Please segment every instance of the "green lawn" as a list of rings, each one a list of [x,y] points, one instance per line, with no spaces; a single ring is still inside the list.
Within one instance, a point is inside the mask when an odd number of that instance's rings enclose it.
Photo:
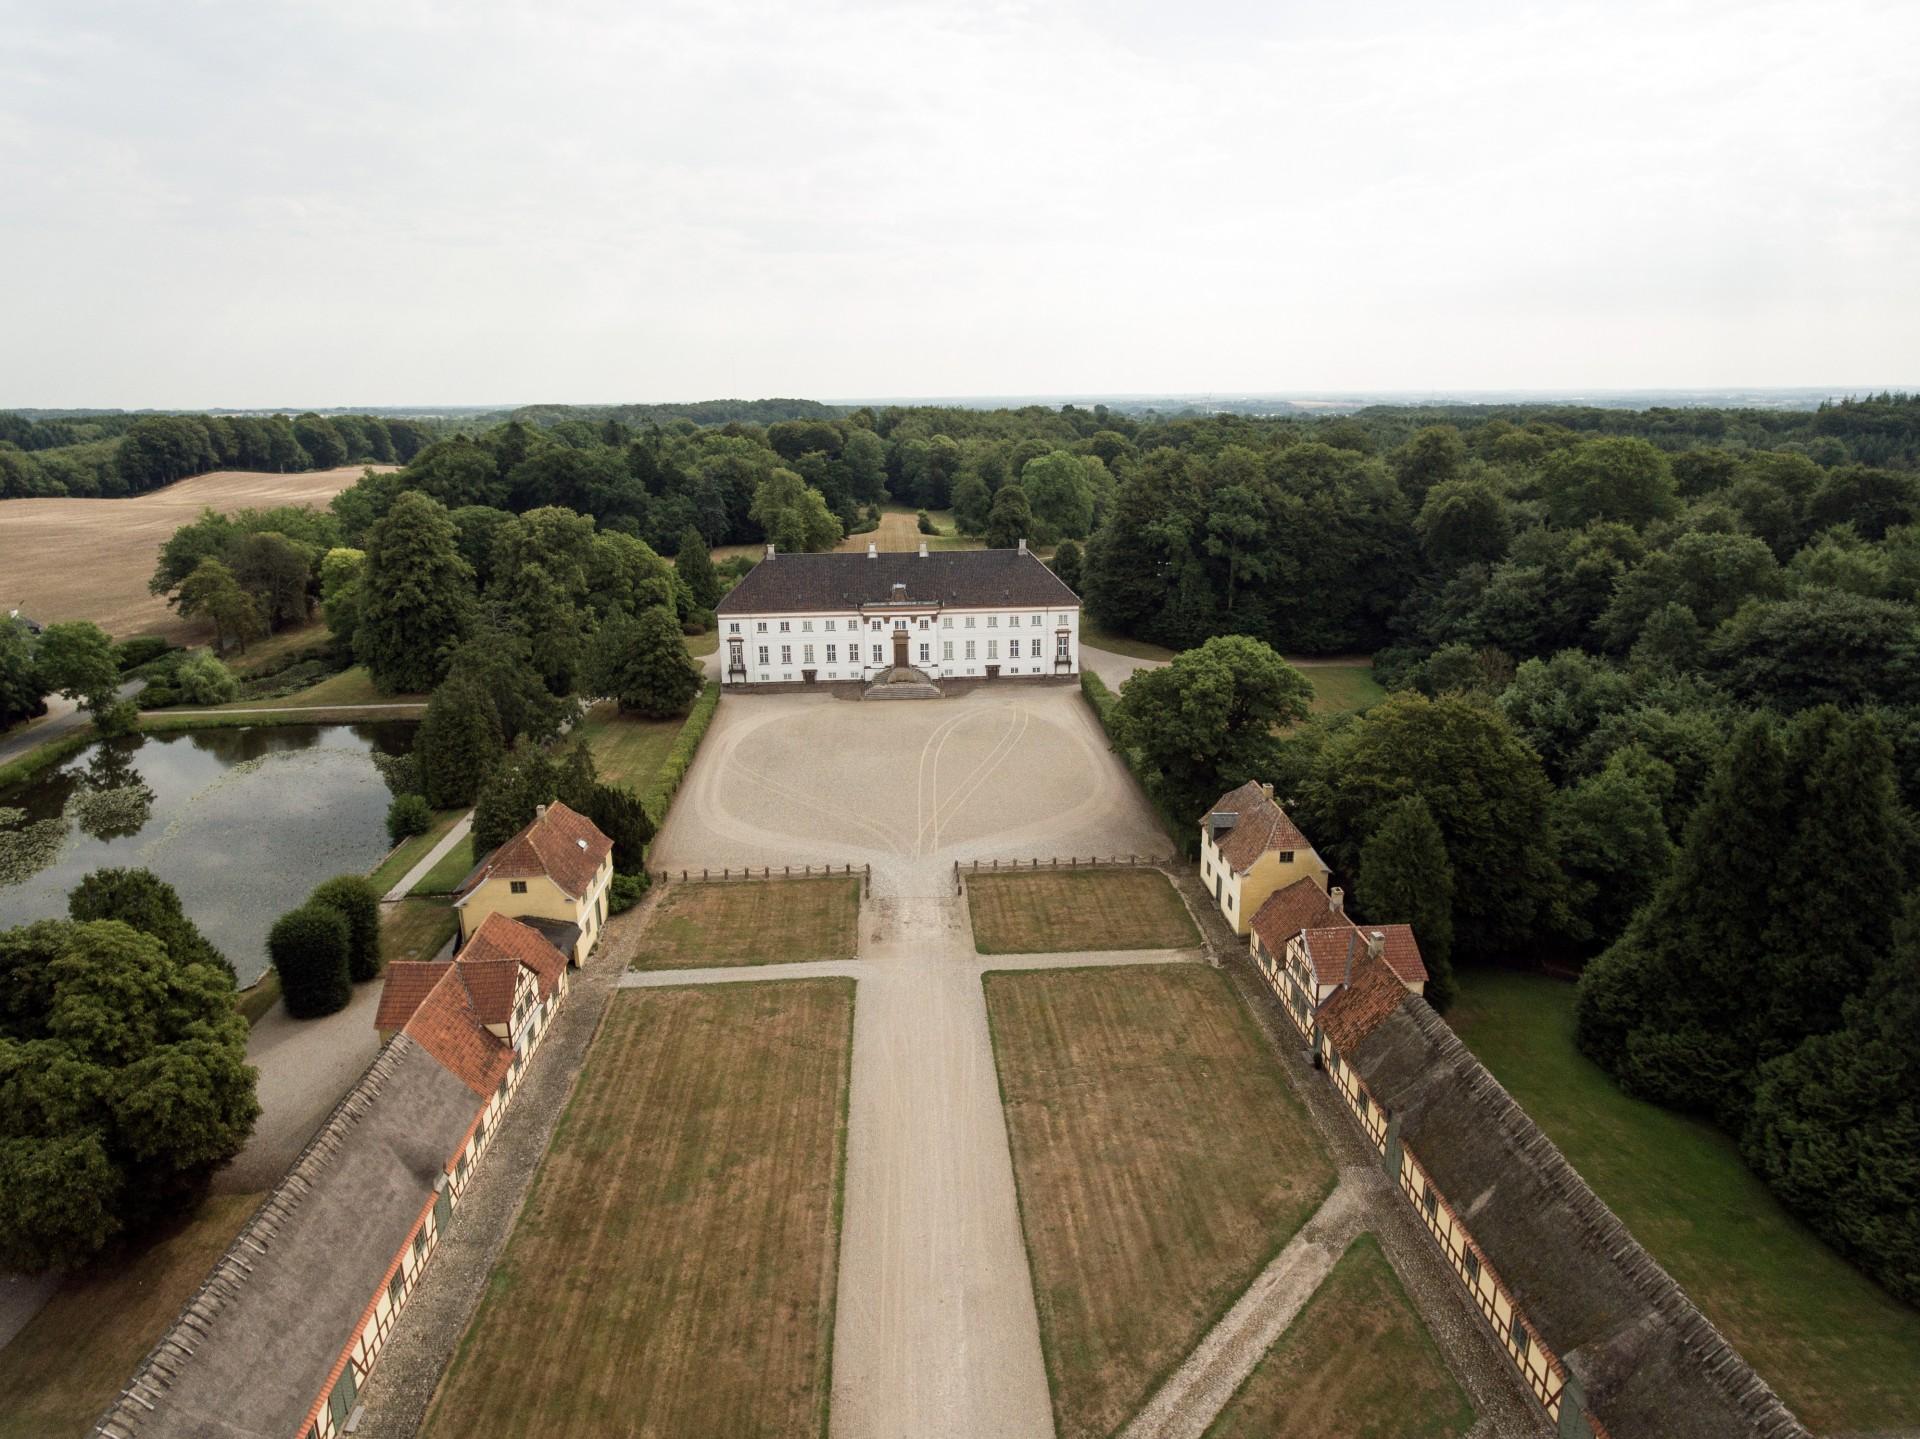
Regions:
[[[689,654],[697,658],[713,654],[717,650],[718,640],[718,631],[717,627],[696,635],[683,635],[683,641]]]
[[[586,737],[602,782],[618,784],[643,794],[680,732],[684,719],[650,720],[620,714],[615,704],[604,702],[595,706],[561,746],[569,748],[574,737]]]
[[[247,709],[271,709],[299,707],[410,704],[425,705],[428,696],[416,694],[383,694],[375,688],[364,666],[353,666],[294,693],[271,698],[245,699],[214,708],[222,710]]]
[[[1081,620],[1080,637],[1082,644],[1108,652],[1146,660],[1169,661],[1174,657],[1175,651],[1109,632],[1083,612]]]
[[[382,906],[381,932],[383,954],[386,963],[431,960],[454,934],[456,923],[451,905],[438,900],[409,898],[394,904]]]
[[[459,884],[474,867],[476,863],[471,833],[449,850],[409,892],[414,895],[444,895],[453,893]]]
[[[393,850],[371,873],[370,879],[382,896],[389,890],[444,837],[447,832],[466,811],[460,807],[435,812],[431,826],[424,834],[411,837]]]
[[[1346,1251],[1294,1321],[1271,1348],[1206,1432],[1206,1439],[1317,1439],[1334,1434],[1346,1439],[1451,1439],[1470,1430],[1477,1417],[1373,1235],[1363,1233]]]
[[[1784,1210],[1740,1159],[1733,1142],[1713,1128],[1628,1097],[1574,1048],[1572,985],[1542,977],[1467,969],[1460,973],[1461,996],[1448,1016],[1457,1032],[1567,1155],[1579,1172],[1804,1422],[1818,1432],[1920,1426],[1920,1311],[1904,1306],[1851,1267]]]
[[[1387,692],[1375,681],[1371,664],[1303,664],[1298,667],[1315,689],[1310,711],[1316,714],[1344,713],[1367,709],[1383,700]]]

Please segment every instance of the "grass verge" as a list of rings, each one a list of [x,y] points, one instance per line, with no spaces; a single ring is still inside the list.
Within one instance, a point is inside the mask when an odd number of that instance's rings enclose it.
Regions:
[[[967,879],[968,905],[977,953],[989,954],[1199,947],[1202,939],[1179,896],[1165,876],[1154,870],[1067,870],[1008,875],[974,875]]]
[[[263,1196],[215,1194],[204,1201],[191,1219],[177,1222],[145,1242],[141,1248],[68,1277],[47,1304],[0,1353],[0,1439],[46,1439],[46,1435],[83,1435],[199,1286]]]
[[[476,862],[472,837],[470,832],[447,851],[409,893],[414,896],[451,895],[474,866]]]
[[[1276,1341],[1206,1432],[1205,1439],[1317,1439],[1330,1434],[1352,1439],[1452,1439],[1469,1431],[1477,1418],[1373,1235],[1364,1233],[1353,1242],[1283,1335]]]
[[[47,741],[10,762],[0,766],[0,791],[30,779],[42,771],[56,766],[84,750],[96,737],[92,725],[87,725],[78,732]]]
[[[387,893],[439,842],[467,810],[457,807],[435,812],[430,828],[423,834],[409,837],[391,851],[370,874],[369,878],[381,895]]]
[[[1130,1417],[1332,1190],[1335,1169],[1265,1039],[1222,973],[1201,965],[1171,964],[1108,969],[995,972],[985,976],[986,998],[1058,1435],[1063,1439],[1109,1435]]]
[[[697,659],[716,653],[719,636],[717,626],[698,635],[683,635],[683,642],[689,654]]]
[[[1574,986],[1541,976],[1467,969],[1448,1019],[1464,1041],[1557,1144],[1589,1184],[1802,1420],[1818,1433],[1920,1426],[1920,1312],[1900,1303],[1838,1256],[1782,1207],[1740,1158],[1732,1140],[1708,1126],[1627,1096],[1574,1047]]]
[[[595,705],[560,747],[569,749],[576,738],[586,739],[602,782],[621,785],[644,794],[664,762],[685,722],[673,720],[650,720],[621,714],[616,704],[608,701]]]
[[[857,948],[860,880],[840,878],[673,884],[664,891],[648,919],[631,965],[636,969],[670,969],[850,959]]]
[[[431,960],[454,933],[457,922],[450,906],[435,900],[410,898],[382,907],[381,928],[383,955],[387,963]]]
[[[428,1439],[483,1433],[535,1433],[558,1439],[640,1432],[682,1436],[825,1435],[838,1248],[837,1189],[843,1159],[854,985],[845,979],[618,991],[475,1317],[464,1335],[421,1432]]]

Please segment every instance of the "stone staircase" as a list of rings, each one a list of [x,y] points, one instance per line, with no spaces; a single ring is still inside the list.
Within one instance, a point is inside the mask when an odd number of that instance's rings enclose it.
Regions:
[[[863,699],[896,700],[921,699],[937,699],[942,697],[942,691],[925,673],[911,667],[896,666],[887,670],[864,691]]]

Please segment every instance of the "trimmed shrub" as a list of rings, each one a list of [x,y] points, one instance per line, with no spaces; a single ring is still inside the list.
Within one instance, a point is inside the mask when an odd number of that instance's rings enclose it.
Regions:
[[[926,535],[935,535],[939,533],[937,527],[926,510],[922,509],[917,513],[917,525],[919,533]]]
[[[155,660],[168,653],[173,647],[170,642],[160,636],[137,636],[118,643],[115,647],[116,663],[123,674]]]
[[[664,820],[674,794],[694,758],[719,702],[721,691],[718,682],[709,682],[695,701],[670,750],[642,799],[647,814],[657,828]]]
[[[271,963],[279,976],[285,1005],[290,1015],[300,1019],[321,1017],[344,1008],[353,997],[349,963],[350,943],[348,922],[337,910],[310,902],[283,915],[268,932],[267,945]]]
[[[431,828],[433,811],[423,794],[399,794],[391,803],[386,818],[386,826],[391,843],[397,846],[405,839],[425,833]]]
[[[644,871],[637,873],[616,873],[608,887],[608,910],[610,914],[621,914],[634,907],[644,895],[650,886],[649,876]]]
[[[380,927],[380,896],[371,881],[362,876],[347,874],[323,882],[310,895],[308,903],[329,908],[340,914],[348,926],[348,961],[350,978],[356,982],[377,978],[384,966]]]

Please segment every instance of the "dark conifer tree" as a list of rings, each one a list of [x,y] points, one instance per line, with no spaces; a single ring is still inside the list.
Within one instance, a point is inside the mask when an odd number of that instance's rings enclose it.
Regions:
[[[1435,1009],[1446,1010],[1457,990],[1451,964],[1453,937],[1452,911],[1454,879],[1443,836],[1423,800],[1416,794],[1392,806],[1362,847],[1355,895],[1365,917],[1373,923],[1405,923],[1412,926],[1429,973],[1424,995]]]

